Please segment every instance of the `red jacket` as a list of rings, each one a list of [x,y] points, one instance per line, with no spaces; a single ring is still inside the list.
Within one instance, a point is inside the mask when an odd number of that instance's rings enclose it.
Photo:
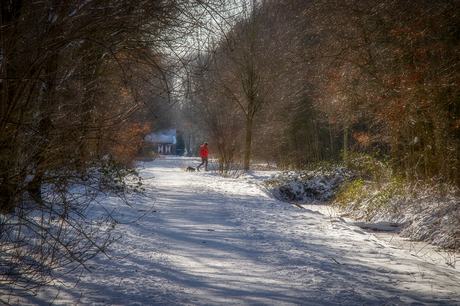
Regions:
[[[202,145],[201,148],[200,153],[200,157],[208,157],[210,153],[209,154],[209,150],[208,147],[206,145]]]

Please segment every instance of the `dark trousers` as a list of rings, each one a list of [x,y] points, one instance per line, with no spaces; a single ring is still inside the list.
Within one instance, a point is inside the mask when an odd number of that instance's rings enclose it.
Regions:
[[[208,157],[201,157],[202,161],[201,164],[196,168],[200,168],[204,163],[205,165],[205,171],[209,170],[207,169],[208,165]]]

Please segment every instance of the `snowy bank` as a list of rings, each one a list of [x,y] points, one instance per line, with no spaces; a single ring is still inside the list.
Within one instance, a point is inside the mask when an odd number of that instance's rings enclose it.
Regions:
[[[412,186],[390,182],[377,189],[375,186],[362,184],[353,190],[358,196],[350,198],[354,200],[342,207],[343,214],[358,220],[364,220],[366,224],[373,224],[385,222],[396,224],[401,236],[414,240],[426,242],[444,249],[449,249],[458,252],[460,247],[460,201],[459,190],[455,187],[426,185],[412,187]]]
[[[355,224],[361,228],[379,231],[387,231],[400,232],[401,236],[415,240],[422,241],[444,248],[458,251],[460,247],[460,191],[456,188],[447,186],[433,185],[412,186],[399,180],[387,180],[386,182],[364,181],[360,179],[360,175],[343,167],[336,167],[326,170],[320,168],[316,171],[283,171],[273,174],[263,183],[268,194],[281,201],[297,204],[309,204],[313,203],[326,204],[331,203],[341,211],[341,215],[349,217],[356,220]]]

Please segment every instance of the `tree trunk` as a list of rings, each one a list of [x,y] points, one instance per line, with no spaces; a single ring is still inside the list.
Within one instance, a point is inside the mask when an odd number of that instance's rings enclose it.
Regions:
[[[14,211],[15,201],[15,196],[18,186],[17,176],[14,175],[15,171],[15,160],[17,156],[13,150],[15,149],[13,132],[8,132],[8,125],[11,120],[14,107],[14,87],[18,82],[9,80],[15,80],[18,73],[15,61],[10,61],[10,56],[16,52],[17,40],[17,29],[15,22],[19,17],[22,5],[21,1],[1,1],[0,3],[1,20],[0,41],[0,49],[1,57],[0,74],[2,78],[0,85],[1,96],[0,107],[0,154],[1,158],[0,163],[0,213],[10,213]]]
[[[347,156],[348,142],[348,127],[347,125],[344,129],[344,149],[343,147],[344,158],[348,157]]]
[[[247,120],[246,135],[245,146],[244,165],[244,170],[249,170],[250,159],[251,153],[252,137],[253,117],[249,116],[248,116]]]

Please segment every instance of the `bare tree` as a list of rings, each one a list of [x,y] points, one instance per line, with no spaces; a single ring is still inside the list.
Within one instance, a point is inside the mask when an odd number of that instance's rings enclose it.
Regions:
[[[243,168],[248,171],[252,154],[254,123],[257,117],[265,107],[273,103],[273,93],[275,89],[274,85],[278,80],[277,78],[281,73],[273,58],[269,57],[270,53],[266,51],[269,46],[268,38],[261,27],[266,14],[256,2],[252,0],[252,5],[244,7],[243,15],[216,45],[211,53],[212,63],[211,68],[213,73],[207,75],[214,90],[219,93],[219,97],[226,106],[228,110],[242,117],[245,128],[244,142],[237,142],[243,144]]]

